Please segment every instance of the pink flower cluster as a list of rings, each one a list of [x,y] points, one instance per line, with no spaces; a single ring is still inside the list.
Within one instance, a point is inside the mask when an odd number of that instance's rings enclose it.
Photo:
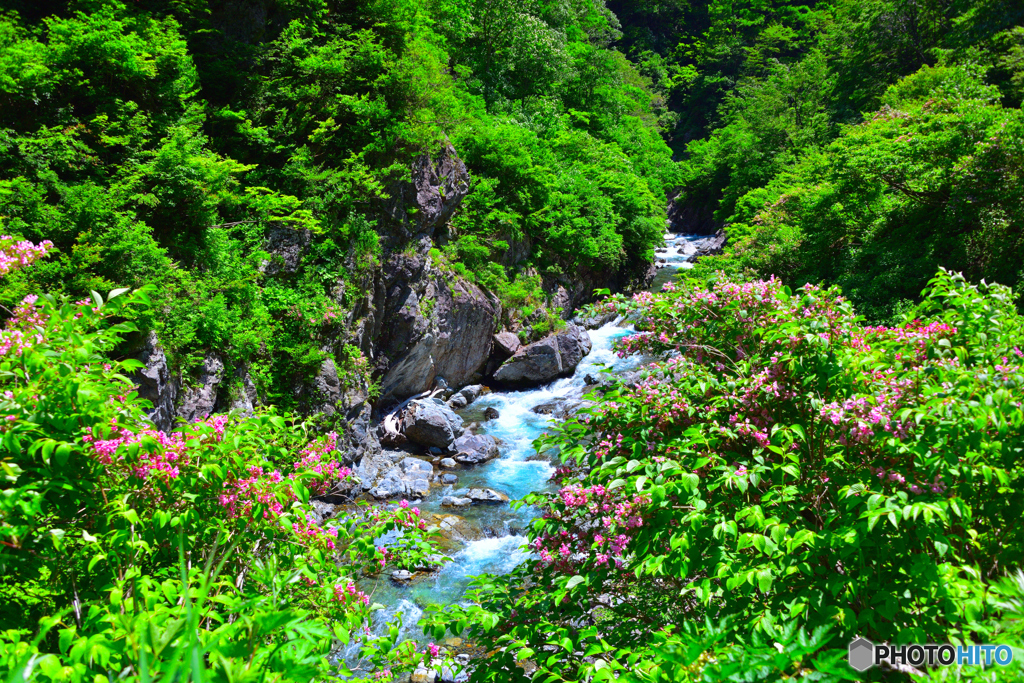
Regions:
[[[14,270],[23,268],[47,254],[53,247],[53,243],[47,239],[37,245],[25,240],[17,240],[10,236],[0,236],[0,277]]]
[[[330,459],[329,454],[337,452],[337,436],[335,432],[328,433],[324,442],[315,442],[301,452],[299,461],[296,462],[294,467],[297,472],[311,472],[321,476],[306,485],[317,495],[323,495],[337,480],[346,478],[351,474],[351,470]]]
[[[901,474],[895,471],[887,471],[883,468],[878,468],[874,470],[877,477],[882,483],[887,482],[893,485],[905,486],[910,492],[916,495],[923,494],[926,489],[936,494],[944,493],[947,488],[942,475],[936,475],[932,482],[923,482],[923,486],[917,483],[911,483],[909,486],[905,477]]]
[[[559,490],[558,495],[564,506],[564,512],[560,513],[562,521],[569,524],[574,530],[542,535],[533,540],[532,546],[544,563],[564,569],[570,568],[572,564],[585,562],[592,554],[596,566],[623,566],[625,553],[630,540],[629,531],[643,526],[643,509],[651,503],[648,495],[638,494],[627,498],[619,488],[611,492],[601,484],[585,487],[577,483],[570,483]]]
[[[369,605],[369,596],[362,592],[357,590],[356,586],[350,582],[346,584],[339,583],[334,585],[333,590],[334,599],[344,605]]]
[[[6,321],[5,328],[0,334],[0,356],[5,356],[9,354],[20,355],[28,348],[42,343],[44,339],[42,329],[48,319],[35,304],[38,298],[36,295],[27,295],[15,309],[11,318]]]
[[[120,464],[124,462],[127,456],[127,446],[139,445],[139,452],[137,461],[128,464],[130,473],[139,479],[146,480],[155,475],[172,479],[178,477],[180,472],[179,467],[189,464],[188,445],[181,434],[168,435],[161,431],[146,429],[136,432],[118,425],[118,417],[111,418],[109,438],[95,438],[90,427],[83,439],[90,447],[93,454],[99,462],[109,465]],[[159,449],[153,450],[147,448],[147,441],[151,443],[155,441]]]

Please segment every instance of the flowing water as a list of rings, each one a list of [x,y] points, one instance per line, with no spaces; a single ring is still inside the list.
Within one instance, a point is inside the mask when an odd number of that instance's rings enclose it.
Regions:
[[[549,459],[538,457],[532,442],[552,425],[552,417],[534,412],[538,406],[580,398],[586,391],[586,375],[596,376],[606,368],[617,374],[634,368],[641,362],[637,357],[619,358],[612,350],[614,341],[630,333],[630,328],[610,323],[589,332],[593,348],[570,376],[538,388],[520,391],[499,391],[486,394],[460,412],[466,422],[481,422],[478,432],[496,437],[500,442],[500,457],[480,466],[456,471],[459,480],[457,484],[432,490],[430,496],[417,505],[423,512],[456,513],[494,535],[470,542],[451,556],[452,561],[433,576],[407,585],[395,585],[386,576],[362,586],[362,590],[373,591],[373,601],[388,606],[376,614],[375,625],[378,629],[395,617],[401,617],[403,637],[423,642],[427,639],[415,625],[427,604],[451,604],[461,602],[472,576],[486,573],[497,574],[507,573],[529,556],[520,533],[539,512],[526,505],[515,511],[508,506],[478,506],[453,510],[440,507],[441,498],[475,487],[493,488],[516,500],[529,493],[553,490],[549,480],[554,468]],[[674,276],[677,269],[691,266],[690,260],[708,237],[670,234],[665,236],[667,251],[657,255],[668,263],[660,269],[650,289],[656,291]],[[495,408],[500,413],[498,418],[484,422],[483,413],[486,408]]]

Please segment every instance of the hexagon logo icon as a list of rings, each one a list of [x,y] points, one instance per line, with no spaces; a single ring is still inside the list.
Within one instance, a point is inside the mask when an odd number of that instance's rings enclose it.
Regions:
[[[848,653],[848,662],[851,667],[857,671],[863,672],[870,668],[874,665],[874,644],[864,638],[859,637],[850,643]]]

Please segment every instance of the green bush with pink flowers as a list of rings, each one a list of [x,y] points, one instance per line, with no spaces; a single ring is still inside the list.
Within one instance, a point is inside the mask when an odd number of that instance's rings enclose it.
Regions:
[[[371,637],[367,625],[375,607],[355,583],[362,575],[376,573],[395,555],[413,563],[429,550],[417,509],[356,507],[325,523],[314,516],[310,501],[351,475],[340,463],[335,434],[311,439],[304,423],[268,412],[247,418],[215,416],[167,434],[151,428],[129,377],[142,364],[115,358],[118,343],[136,327],[129,321],[149,305],[146,291],[117,290],[79,302],[27,296],[0,332],[0,464],[3,480],[0,502],[0,615],[8,630],[0,631],[0,661],[8,681],[110,681],[114,680],[311,681],[353,674],[331,657],[339,645],[359,644],[380,679],[419,660],[412,643],[396,644],[394,636]],[[0,268],[3,272],[30,264],[50,247],[0,238]],[[398,544],[378,549],[373,541],[390,530],[404,531]]]
[[[560,491],[526,499],[544,511],[528,535],[535,557],[509,576],[480,578],[472,607],[432,615],[427,628],[459,630],[502,650],[492,667],[476,669],[476,681],[525,678],[516,661],[531,659],[540,667],[532,680],[770,680],[808,674],[811,680],[860,678],[845,663],[846,644],[857,635],[879,642],[1006,642],[1017,648],[1024,630],[1020,585],[1005,576],[1024,560],[1022,456],[1024,452],[1024,323],[1006,286],[970,284],[944,271],[932,280],[921,305],[896,327],[868,327],[837,290],[808,286],[794,292],[774,279],[746,282],[687,280],[660,293],[612,297],[599,306],[629,316],[637,331],[620,341],[620,352],[652,358],[634,384],[606,392],[595,405],[537,442],[538,450],[559,449],[563,464],[555,475]]]

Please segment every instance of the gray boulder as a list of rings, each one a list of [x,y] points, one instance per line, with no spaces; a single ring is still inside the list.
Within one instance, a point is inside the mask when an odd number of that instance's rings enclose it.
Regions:
[[[514,355],[521,347],[521,343],[518,336],[512,332],[504,331],[493,335],[493,345],[495,353],[504,358]]]
[[[450,458],[442,458],[439,464],[441,468],[446,469],[455,469],[458,465],[454,459]]]
[[[428,258],[398,254],[390,260],[385,270],[388,288],[378,355],[390,360],[381,382],[381,401],[400,400],[432,388],[441,376],[452,386],[459,386],[479,380],[489,355],[491,336],[501,315],[501,305],[497,298],[466,280],[433,270]]]
[[[449,485],[455,485],[458,481],[458,476],[452,473],[443,473],[439,478],[440,484]]]
[[[454,441],[453,448],[458,452],[453,459],[459,463],[469,465],[474,465],[486,462],[498,456],[499,451],[497,442],[494,437],[486,435],[475,435],[465,434]]]
[[[484,387],[478,384],[474,384],[463,388],[449,399],[448,404],[453,410],[460,410],[474,401],[482,395],[484,391]]]
[[[523,347],[501,365],[493,376],[495,380],[511,386],[532,386],[551,381],[559,377],[571,374],[582,358],[590,352],[592,345],[589,335],[586,330],[575,325],[569,325],[564,331]]]
[[[473,502],[473,500],[467,497],[445,496],[442,500],[441,505],[444,507],[469,507]]]
[[[448,450],[464,430],[463,420],[443,403],[427,400],[417,400],[411,402],[407,408],[402,419],[402,432],[410,441],[426,447],[434,446]]]
[[[475,504],[491,504],[491,505],[508,503],[509,497],[506,495],[488,488],[484,489],[477,488],[468,490],[466,497]]]
[[[723,228],[719,228],[713,236],[702,241],[696,252],[693,261],[702,256],[714,255],[721,254],[728,240],[728,236]]]
[[[405,570],[400,569],[392,572],[391,574],[391,578],[393,581],[400,582],[404,583],[405,582],[411,581],[414,576],[412,572]]]
[[[403,494],[405,490],[405,483],[399,469],[395,468],[386,472],[374,488],[370,490],[370,495],[378,499],[385,499],[399,496]]]

